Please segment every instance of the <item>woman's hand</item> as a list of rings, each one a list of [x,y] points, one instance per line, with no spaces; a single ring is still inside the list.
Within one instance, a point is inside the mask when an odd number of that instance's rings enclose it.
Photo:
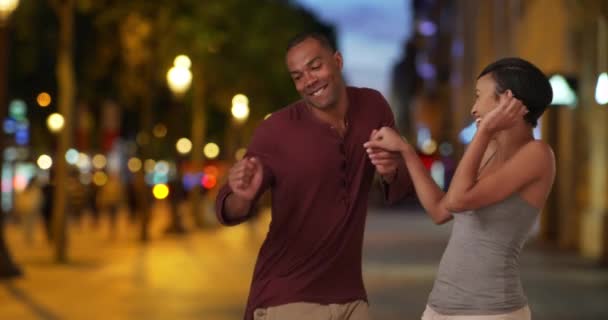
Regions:
[[[515,125],[518,121],[522,119],[524,115],[528,113],[528,110],[519,99],[515,98],[509,89],[507,92],[501,95],[499,105],[485,116],[482,119],[479,126],[480,131],[484,131],[492,135],[498,132],[509,128]]]
[[[368,153],[372,153],[373,149],[383,149],[386,151],[396,152],[400,152],[407,146],[407,142],[393,129],[388,127],[383,127],[379,130],[374,130],[371,135],[370,140],[363,145],[367,150]]]

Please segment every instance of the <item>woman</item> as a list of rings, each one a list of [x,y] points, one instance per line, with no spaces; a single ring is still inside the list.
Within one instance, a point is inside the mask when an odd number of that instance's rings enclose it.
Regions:
[[[555,174],[555,162],[552,150],[546,143],[533,139],[533,128],[552,98],[551,87],[545,75],[531,63],[518,58],[506,58],[490,64],[478,76],[476,88],[476,100],[471,112],[476,120],[478,130],[457,168],[447,193],[443,192],[432,180],[413,148],[389,127],[373,133],[371,140],[364,145],[374,165],[383,160],[377,157],[378,149],[399,152],[405,161],[421,203],[435,223],[442,224],[454,218],[453,230],[440,264],[436,280],[422,319],[531,319],[531,314],[520,281],[519,254],[551,189]]]

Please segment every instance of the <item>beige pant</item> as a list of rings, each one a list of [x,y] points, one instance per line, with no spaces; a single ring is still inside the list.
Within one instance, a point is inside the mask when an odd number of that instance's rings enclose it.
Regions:
[[[324,305],[313,303],[292,303],[266,308],[259,308],[254,311],[254,320],[370,320],[368,305],[364,300],[358,300],[344,304],[336,304]]]
[[[436,312],[428,306],[427,306],[422,316],[422,320],[531,320],[531,312],[528,306],[526,306],[520,309],[506,314],[490,315],[479,315],[465,316],[459,315],[453,316],[447,315],[443,315]]]

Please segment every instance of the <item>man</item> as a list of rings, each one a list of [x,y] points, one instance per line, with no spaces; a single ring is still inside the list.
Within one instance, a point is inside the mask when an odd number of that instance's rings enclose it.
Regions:
[[[369,161],[363,145],[374,130],[384,126],[394,127],[394,120],[387,101],[375,90],[346,87],[341,73],[343,62],[341,55],[322,34],[308,33],[296,37],[288,44],[286,59],[287,68],[302,99],[273,114],[256,129],[245,158],[234,165],[229,174],[228,182],[219,192],[216,205],[218,219],[225,225],[239,224],[253,215],[255,202],[270,187],[272,194],[272,220],[267,237],[261,248],[255,269],[245,316],[246,320],[281,319],[345,319],[356,320],[369,318],[366,292],[363,285],[361,268],[362,246],[369,192],[374,173],[374,165]],[[386,200],[391,201],[399,199],[410,189],[411,183],[401,159],[391,153],[379,152],[375,169],[384,179]]]

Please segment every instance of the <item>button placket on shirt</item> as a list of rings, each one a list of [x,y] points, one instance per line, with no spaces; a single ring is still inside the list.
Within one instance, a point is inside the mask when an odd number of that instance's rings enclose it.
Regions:
[[[349,200],[348,197],[349,182],[347,178],[347,162],[345,150],[344,141],[342,141],[339,146],[341,155],[342,157],[342,162],[341,166],[343,193],[342,199],[344,204],[347,205]]]

